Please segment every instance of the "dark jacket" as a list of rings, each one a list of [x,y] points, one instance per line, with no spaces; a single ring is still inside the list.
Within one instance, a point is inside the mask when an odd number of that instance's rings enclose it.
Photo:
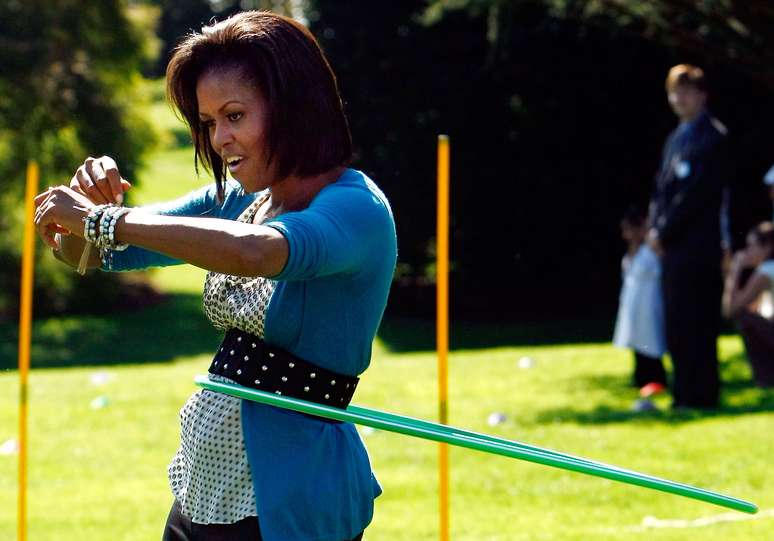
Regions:
[[[720,210],[723,188],[727,180],[728,168],[726,128],[705,111],[691,122],[681,124],[667,139],[664,148],[661,166],[657,174],[650,212],[651,226],[657,228],[666,259],[676,263],[703,263],[709,261],[719,262],[721,241],[720,224]]]

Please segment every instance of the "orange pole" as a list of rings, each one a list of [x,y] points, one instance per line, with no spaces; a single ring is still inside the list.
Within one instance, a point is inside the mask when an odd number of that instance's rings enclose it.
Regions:
[[[34,224],[34,198],[38,189],[39,170],[36,162],[30,161],[27,166],[25,208],[25,216],[22,261],[20,307],[19,354],[18,358],[20,382],[19,401],[19,450],[18,473],[18,541],[27,541],[27,425],[28,379],[30,364],[30,356],[32,313],[32,298],[34,274],[35,233]]]
[[[449,179],[449,138],[445,135],[438,135],[438,185],[436,262],[437,280],[437,337],[439,408],[440,423],[448,425],[448,360],[449,338],[449,197],[450,184]],[[447,443],[439,443],[440,537],[441,541],[448,541],[450,537],[449,490],[449,458]]]

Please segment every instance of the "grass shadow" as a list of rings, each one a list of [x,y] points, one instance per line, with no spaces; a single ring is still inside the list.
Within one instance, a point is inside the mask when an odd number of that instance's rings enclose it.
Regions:
[[[142,364],[167,361],[179,356],[187,356],[214,352],[220,341],[221,334],[212,326],[203,314],[200,294],[176,294],[155,305],[141,310],[96,316],[90,315],[56,317],[34,321],[31,354],[32,368],[43,368],[127,364]],[[0,370],[17,368],[18,326],[11,324],[0,326]]]
[[[655,422],[671,424],[678,424],[712,418],[737,416],[745,414],[768,412],[774,411],[774,391],[753,388],[752,385],[744,404],[730,405],[724,401],[720,407],[713,409],[682,409],[678,410],[664,409],[650,411],[636,412],[630,409],[621,409],[608,405],[600,405],[590,410],[579,411],[568,408],[560,408],[542,412],[535,417],[535,422],[539,424],[552,423],[572,423],[584,425],[603,425],[619,423],[644,422]]]
[[[722,385],[721,404],[717,409],[666,409],[638,412],[627,406],[618,407],[618,404],[627,404],[631,397],[625,390],[625,382],[616,376],[590,374],[579,383],[583,388],[603,390],[610,394],[611,403],[600,404],[591,409],[581,409],[570,407],[564,407],[541,411],[535,418],[535,423],[555,423],[559,422],[595,425],[635,422],[653,422],[677,424],[705,419],[774,411],[774,388],[765,389],[757,387],[751,379],[749,365],[744,352],[739,352],[721,360],[720,367]]]
[[[567,320],[507,322],[471,321],[459,321],[451,321],[450,330],[450,349],[480,349],[497,347],[551,345],[610,342],[612,336],[612,323],[608,320]],[[428,351],[434,351],[436,347],[435,320],[416,319],[394,316],[386,316],[377,335],[389,351],[397,353]]]

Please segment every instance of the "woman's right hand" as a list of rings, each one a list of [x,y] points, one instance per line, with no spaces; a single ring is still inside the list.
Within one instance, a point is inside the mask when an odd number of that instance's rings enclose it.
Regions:
[[[118,170],[116,162],[110,156],[103,156],[99,158],[88,157],[82,166],[78,168],[69,185],[71,189],[84,195],[96,204],[114,203],[119,205],[123,204],[124,194],[131,186],[129,182],[122,178]]]

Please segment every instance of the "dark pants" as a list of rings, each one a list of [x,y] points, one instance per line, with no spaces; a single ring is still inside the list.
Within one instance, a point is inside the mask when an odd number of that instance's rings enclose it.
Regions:
[[[649,383],[655,382],[667,386],[667,376],[661,358],[653,357],[634,351],[634,368],[632,382],[634,386],[639,388],[644,386]]]
[[[720,322],[720,302],[722,291],[719,261],[709,258],[701,264],[695,261],[687,263],[671,261],[668,254],[663,261],[662,283],[664,300],[667,344],[673,363],[673,407],[713,408],[717,406],[720,388],[717,353],[717,338]]]
[[[758,314],[743,310],[736,319],[739,330],[744,342],[748,358],[752,368],[754,381],[758,386],[765,387],[774,386],[774,323]]]
[[[173,505],[168,517],[163,535],[162,541],[262,541],[257,517],[248,517],[236,523],[230,524],[211,524],[205,525],[193,523],[190,519],[181,513],[179,504],[177,500]],[[358,541],[362,540],[362,533],[350,541]]]

